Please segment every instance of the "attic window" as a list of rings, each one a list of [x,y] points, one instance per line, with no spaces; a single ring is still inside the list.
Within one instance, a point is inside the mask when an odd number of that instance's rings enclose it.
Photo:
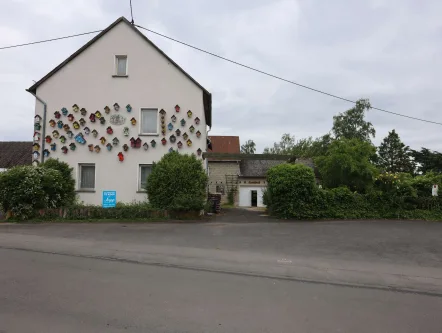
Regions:
[[[115,59],[116,69],[116,75],[114,76],[123,76],[123,77],[127,76],[127,56],[125,55],[117,55]]]

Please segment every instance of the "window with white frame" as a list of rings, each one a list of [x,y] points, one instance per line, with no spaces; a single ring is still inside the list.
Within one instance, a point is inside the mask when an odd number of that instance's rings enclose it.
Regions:
[[[127,56],[125,55],[117,55],[115,59],[116,69],[116,76],[127,76]]]
[[[158,134],[158,109],[144,108],[142,108],[141,111],[140,133],[141,134],[154,134],[154,135]]]
[[[95,188],[95,164],[79,164],[79,189],[82,190],[94,190]]]
[[[139,179],[138,190],[140,191],[144,191],[146,190],[147,180],[148,177],[152,171],[152,165],[142,164],[144,165],[139,165]]]

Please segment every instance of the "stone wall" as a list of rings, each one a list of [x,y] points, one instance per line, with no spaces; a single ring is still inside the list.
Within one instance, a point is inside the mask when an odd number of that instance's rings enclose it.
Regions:
[[[221,202],[225,204],[228,200],[228,192],[226,182],[226,175],[239,175],[240,171],[239,162],[235,161],[209,161],[209,193],[221,193]],[[235,203],[238,201],[235,197]]]

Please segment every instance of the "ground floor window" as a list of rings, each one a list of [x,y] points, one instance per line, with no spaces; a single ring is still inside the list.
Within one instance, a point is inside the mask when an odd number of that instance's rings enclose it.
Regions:
[[[139,165],[139,183],[138,190],[141,191],[146,191],[147,181],[147,179],[149,175],[152,171],[152,165],[142,164],[143,165]]]
[[[79,189],[82,190],[94,190],[95,188],[95,164],[79,164]]]

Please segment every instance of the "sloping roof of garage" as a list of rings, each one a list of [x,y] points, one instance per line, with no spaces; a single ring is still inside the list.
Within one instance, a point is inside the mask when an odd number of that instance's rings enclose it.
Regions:
[[[33,141],[26,142],[16,141],[6,141],[4,142],[0,142],[0,168],[10,168],[15,166],[30,165],[32,164],[32,149]]]
[[[286,163],[287,160],[262,160],[244,159],[246,160],[241,160],[240,165],[240,177],[266,177],[266,173],[270,168],[283,163]]]

